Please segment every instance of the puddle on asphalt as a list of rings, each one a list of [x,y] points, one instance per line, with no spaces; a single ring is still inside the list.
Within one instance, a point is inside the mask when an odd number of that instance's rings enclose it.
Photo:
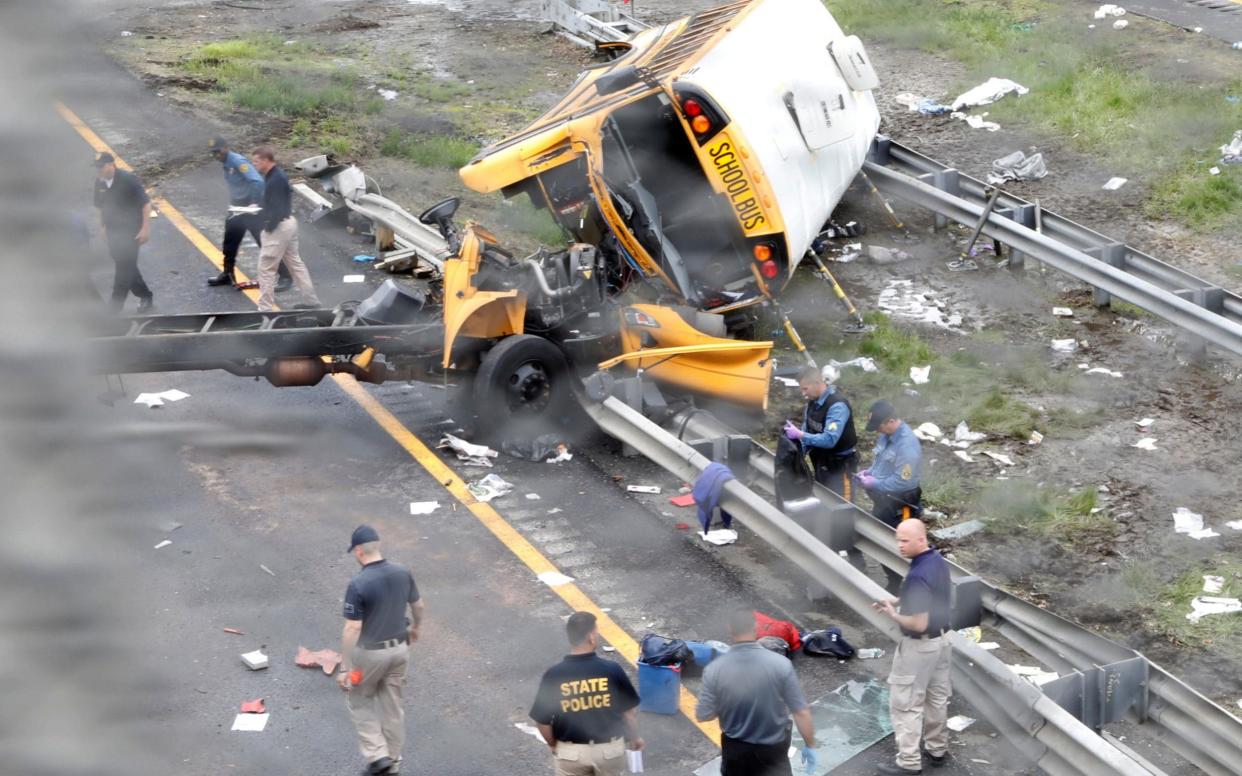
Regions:
[[[811,704],[816,737],[820,744],[817,750],[819,764],[814,776],[823,776],[892,733],[889,709],[889,693],[887,684],[874,679],[863,682],[852,680]],[[795,729],[790,756],[794,774],[804,774],[798,753],[803,741]],[[717,757],[695,771],[693,776],[720,776],[721,759]]]
[[[889,281],[880,293],[876,305],[891,316],[933,325],[951,331],[959,332],[963,321],[962,314],[950,312],[948,305],[945,301],[936,297],[935,292],[928,288],[918,289],[910,279],[895,279]]]

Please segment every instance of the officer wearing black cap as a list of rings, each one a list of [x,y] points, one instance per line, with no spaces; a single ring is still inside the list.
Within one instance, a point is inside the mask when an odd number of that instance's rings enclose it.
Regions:
[[[225,138],[216,135],[209,143],[210,153],[222,164],[224,176],[229,190],[230,208],[242,208],[260,205],[263,199],[264,178],[244,156],[231,150]],[[231,210],[227,214],[222,245],[223,271],[207,280],[209,286],[234,286],[236,282],[234,277],[236,257],[245,233],[249,232],[257,245],[261,246],[260,233],[263,227],[263,221],[260,213],[235,212]],[[290,287],[292,282],[288,270],[282,263],[278,269],[279,277],[275,290],[282,291]]]
[[[873,515],[894,527],[903,520],[921,516],[921,445],[908,425],[898,417],[892,403],[880,399],[871,406],[866,430],[879,432],[875,453],[875,459],[871,467],[859,473],[858,480],[867,491],[873,503]]]
[[[110,254],[115,264],[115,271],[111,299],[111,308],[118,313],[123,307],[128,295],[132,293],[139,299],[138,314],[149,312],[153,306],[153,293],[146,284],[138,268],[139,248],[148,241],[150,232],[151,202],[139,178],[132,173],[118,169],[112,153],[101,152],[94,161],[97,172],[94,190],[94,205],[99,211]]]
[[[363,774],[394,774],[399,772],[405,733],[402,693],[408,668],[410,643],[417,639],[424,608],[415,580],[407,567],[385,560],[380,554],[379,534],[369,525],[359,525],[352,534],[349,551],[363,568],[350,582],[345,596],[344,611],[345,622],[342,639],[342,664],[337,679],[342,689],[348,693],[348,708],[359,738],[361,752],[367,764]]]

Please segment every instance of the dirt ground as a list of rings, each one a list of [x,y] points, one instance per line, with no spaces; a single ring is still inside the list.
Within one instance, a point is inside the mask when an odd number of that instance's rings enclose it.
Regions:
[[[1097,489],[1099,504],[1117,524],[1117,538],[1104,544],[1071,548],[1022,533],[976,535],[953,548],[959,561],[997,583],[1146,653],[1230,708],[1242,694],[1242,649],[1234,638],[1221,643],[1194,630],[1169,631],[1158,594],[1184,575],[1218,569],[1242,549],[1242,534],[1223,525],[1242,516],[1237,499],[1242,454],[1229,418],[1242,414],[1242,391],[1236,361],[1188,362],[1174,347],[1175,334],[1158,320],[1133,312],[1121,315],[1091,307],[1088,294],[1067,278],[1033,269],[1020,278],[999,269],[953,274],[944,263],[957,255],[960,231],[931,233],[930,218],[897,205],[917,239],[899,242],[873,204],[858,191],[844,204],[844,216],[857,218],[871,229],[860,241],[899,246],[916,256],[903,264],[879,267],[862,259],[833,269],[863,309],[875,309],[879,294],[895,280],[911,280],[915,291],[935,297],[963,319],[953,330],[917,325],[917,334],[945,359],[967,349],[998,369],[1019,364],[1060,378],[1014,391],[1048,420],[1063,410],[1096,413],[1099,420],[1084,428],[1060,429],[1052,422],[1043,444],[1033,447],[1018,439],[991,439],[984,447],[1012,456],[1015,466],[960,462],[948,448],[929,448],[928,471],[967,482],[967,493],[988,483],[1024,480],[1062,490]],[[181,57],[201,43],[273,32],[290,40],[318,40],[383,89],[392,67],[413,69],[463,89],[449,105],[403,92],[385,107],[377,121],[415,133],[464,126],[480,144],[499,139],[551,104],[590,60],[586,52],[546,33],[534,2],[323,2],[316,0],[191,1],[164,5],[158,13],[122,6],[105,13],[101,25],[114,36],[109,50],[162,96],[209,123],[230,125],[235,144],[288,138],[291,121],[231,110],[177,67]],[[1024,198],[1039,197],[1044,206],[1218,282],[1228,283],[1226,268],[1238,260],[1237,244],[1226,236],[1204,237],[1143,217],[1141,184],[1101,197],[1100,185],[1113,174],[1059,140],[1007,126],[995,133],[969,129],[962,122],[910,113],[892,98],[898,93],[943,94],[962,78],[961,66],[921,52],[872,46],[883,84],[876,94],[884,116],[884,133],[979,178],[994,159],[1018,149],[1043,151],[1052,171],[1048,179],[1010,187]],[[447,195],[464,196],[463,215],[504,231],[509,206],[465,191],[452,171],[364,153],[354,155],[390,196],[415,211]],[[841,314],[818,281],[806,274],[790,289],[789,305],[799,324],[841,320]],[[1199,541],[1173,533],[1172,512],[1180,506],[1201,513],[1223,536]],[[637,13],[651,23],[673,18],[712,3],[644,0]],[[906,396],[911,425],[930,420],[949,430],[960,420],[918,397]],[[810,343],[822,362],[853,350],[847,337],[821,333]],[[1137,450],[1136,418],[1153,417],[1157,451]],[[149,182],[187,160],[141,159]],[[1053,353],[1048,340],[1059,335],[1083,341],[1075,354]],[[945,520],[987,517],[965,502]],[[1124,376],[1078,374],[1081,362],[1118,371]],[[1160,45],[1182,52],[1185,36],[1171,31]],[[308,145],[281,149],[291,159],[319,151]],[[1052,317],[1053,304],[1075,308],[1070,321]],[[788,407],[794,398],[787,393],[775,398]],[[853,379],[848,371],[841,382],[848,393]],[[857,395],[856,408],[877,397]]]

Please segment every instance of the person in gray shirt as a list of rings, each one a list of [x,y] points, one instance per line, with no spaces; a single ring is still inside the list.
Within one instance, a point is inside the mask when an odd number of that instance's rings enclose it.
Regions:
[[[696,711],[698,721],[719,720],[722,733],[722,776],[793,776],[788,753],[791,741],[790,714],[805,743],[801,751],[801,761],[807,773],[814,773],[817,765],[812,717],[791,662],[786,658],[763,648],[757,643],[755,618],[752,610],[742,609],[731,614],[728,625],[733,646],[729,651],[709,664],[703,675]]]

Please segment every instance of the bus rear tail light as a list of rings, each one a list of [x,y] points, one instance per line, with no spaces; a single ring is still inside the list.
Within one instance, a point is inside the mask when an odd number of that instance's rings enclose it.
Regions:
[[[776,261],[767,260],[760,264],[760,271],[763,277],[768,280],[773,280],[778,276],[780,271]]]

